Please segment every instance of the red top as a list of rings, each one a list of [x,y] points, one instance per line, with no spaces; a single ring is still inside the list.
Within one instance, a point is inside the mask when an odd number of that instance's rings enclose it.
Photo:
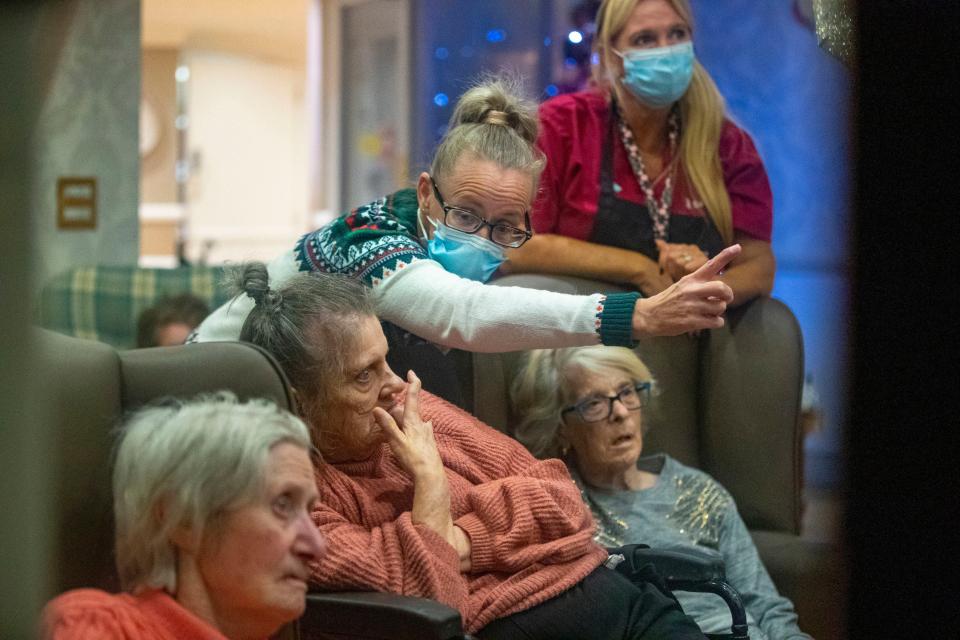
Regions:
[[[49,640],[179,640],[187,638],[194,640],[228,640],[219,631],[183,607],[162,590],[151,590],[135,596],[126,593],[112,594],[93,589],[77,589],[60,595],[48,604],[42,618],[42,637]]]
[[[605,96],[596,90],[587,91],[559,96],[542,104],[539,113],[541,128],[538,145],[546,156],[547,162],[532,213],[532,224],[536,232],[557,234],[588,241],[592,230],[600,193],[601,150],[608,131],[609,105]],[[725,183],[731,200],[733,229],[769,243],[772,230],[772,193],[762,161],[749,135],[730,121],[725,119],[721,133],[719,151]],[[614,189],[617,198],[643,204],[645,198],[631,167],[619,133],[614,129],[613,161]],[[703,203],[691,196],[691,187],[683,175],[676,177],[671,215],[704,215]],[[661,198],[665,180],[663,174],[654,183],[654,195]]]
[[[313,515],[331,550],[313,567],[313,580],[324,590],[372,590],[431,598],[460,610],[467,632],[474,633],[495,619],[533,607],[567,590],[600,565],[607,557],[606,551],[593,542],[594,522],[564,464],[558,460],[537,461],[522,445],[451,404],[421,390],[421,418],[432,421],[436,441],[448,479],[453,521],[468,534],[472,547],[470,573],[460,573],[458,552],[433,530],[411,521],[413,486],[409,475],[402,470],[387,444],[365,462],[321,465],[317,476],[322,505]]]

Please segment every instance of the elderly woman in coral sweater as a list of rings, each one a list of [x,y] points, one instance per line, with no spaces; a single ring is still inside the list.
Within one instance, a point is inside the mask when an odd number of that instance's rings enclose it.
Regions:
[[[592,540],[595,525],[563,463],[536,460],[519,444],[452,405],[420,389],[419,379],[409,371],[406,383],[386,365],[387,343],[368,293],[359,283],[343,276],[301,273],[276,290],[268,288],[266,267],[251,263],[237,272],[237,286],[255,301],[240,336],[271,351],[292,381],[303,416],[323,457],[317,475],[320,504],[313,517],[331,550],[313,567],[312,580],[322,589],[376,590],[436,599],[461,611],[466,631],[482,638],[704,638],[696,625],[670,596],[648,583],[636,584],[604,565],[608,553]]]
[[[301,420],[267,402],[254,400],[243,403],[227,392],[186,402],[171,402],[141,410],[128,421],[119,444],[113,476],[117,568],[125,593],[113,594],[94,589],[77,589],[62,594],[49,603],[43,614],[40,635],[46,640],[247,640],[267,637],[304,613],[309,565],[325,553],[325,543],[309,518],[316,496],[308,430]]]

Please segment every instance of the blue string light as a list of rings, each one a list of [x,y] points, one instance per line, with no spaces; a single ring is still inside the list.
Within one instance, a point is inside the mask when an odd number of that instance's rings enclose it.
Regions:
[[[502,29],[490,29],[486,34],[486,41],[493,43],[500,42],[506,39],[506,31]]]
[[[568,34],[568,39],[571,43],[576,44],[580,44],[583,40],[583,35],[580,31],[576,30],[571,30]]]
[[[544,38],[543,43],[545,47],[549,47],[552,43],[552,38],[548,36]]]
[[[436,106],[440,107],[444,107],[448,105],[449,101],[449,97],[444,92],[439,92],[433,97],[433,101]]]
[[[449,56],[449,50],[445,47],[436,47],[434,55],[439,60],[446,60]]]
[[[559,91],[558,87],[554,84],[550,84],[545,87],[545,92],[549,97],[553,97],[558,95]]]

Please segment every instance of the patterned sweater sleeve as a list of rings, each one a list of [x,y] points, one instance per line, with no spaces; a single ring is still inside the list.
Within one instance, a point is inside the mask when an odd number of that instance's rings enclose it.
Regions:
[[[720,537],[719,548],[724,560],[727,579],[741,594],[746,608],[764,634],[772,640],[811,640],[810,636],[800,630],[797,624],[797,615],[790,601],[779,594],[764,566],[747,528],[736,508],[735,503],[731,497],[724,519]]]
[[[497,287],[462,278],[445,270],[435,261],[422,258],[374,284],[374,296],[378,316],[439,345],[479,352],[495,352],[600,344],[632,346],[632,312],[638,293],[599,294],[580,296],[516,287]]]
[[[468,433],[462,431],[456,435],[458,455],[463,457],[453,465],[469,467],[471,462],[481,467],[475,473],[488,479],[471,487],[465,497],[466,509],[454,522],[469,535],[471,543],[471,571],[477,573],[489,571],[515,572],[529,567],[535,563],[560,564],[594,553],[600,558],[606,554],[592,539],[594,527],[592,518],[563,463],[558,460],[537,460],[517,442],[476,420]],[[431,416],[436,433],[446,440],[447,426],[441,416]]]
[[[325,537],[331,550],[313,568],[313,581],[324,590],[373,590],[434,599],[458,609],[468,594],[467,584],[459,569],[459,557],[455,549],[437,534],[427,527],[413,523],[409,510],[394,520],[372,527],[351,522],[328,503],[322,503],[313,513],[314,520]]]

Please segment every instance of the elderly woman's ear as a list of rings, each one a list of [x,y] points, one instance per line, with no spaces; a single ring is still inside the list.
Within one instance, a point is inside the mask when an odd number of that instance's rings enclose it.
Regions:
[[[181,524],[171,530],[169,536],[170,541],[178,550],[194,555],[198,553],[201,542],[195,534],[193,527],[186,524]]]
[[[310,421],[311,403],[309,395],[301,391],[295,387],[291,387],[290,392],[293,396],[293,409],[297,416],[306,423],[312,437],[313,434],[313,425]]]
[[[201,542],[195,534],[194,527],[186,523],[182,522],[170,529],[168,536],[169,540],[178,550],[192,554],[196,554]],[[152,514],[157,527],[162,528],[166,519],[167,507],[167,499],[160,499],[151,507]]]

